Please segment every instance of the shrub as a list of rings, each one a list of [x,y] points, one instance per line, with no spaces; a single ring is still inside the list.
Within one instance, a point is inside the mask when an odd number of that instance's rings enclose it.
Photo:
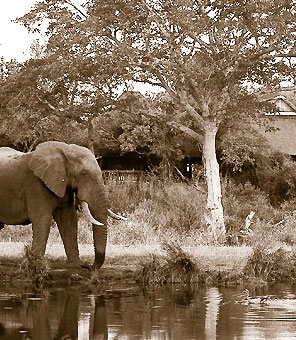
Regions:
[[[20,267],[25,277],[25,279],[31,282],[32,288],[37,291],[41,292],[46,285],[48,281],[49,267],[47,260],[42,256],[32,251],[31,247],[25,245],[24,250],[24,259],[21,264]]]
[[[283,248],[279,248],[274,250],[266,249],[261,246],[259,246],[254,249],[254,253],[249,259],[246,266],[245,271],[248,276],[259,278],[269,282],[272,281],[280,282],[281,281],[290,281],[296,278],[296,271],[295,267],[296,261],[296,254],[293,252],[286,252]]]
[[[151,222],[155,228],[162,228],[165,230],[172,229],[180,233],[203,228],[203,215],[205,203],[204,197],[193,187],[186,185],[188,184],[169,182],[164,185],[153,192],[151,199],[147,202],[146,206],[148,206],[151,213]]]
[[[277,221],[279,213],[276,209],[272,207],[266,194],[248,182],[244,184],[235,184],[230,181],[223,183],[223,202],[225,218],[225,223],[228,234],[232,235],[236,235],[239,233],[240,229],[244,227],[246,218],[250,214],[251,210],[255,212],[254,221]]]
[[[137,280],[149,285],[150,284],[182,283],[192,284],[193,283],[204,282],[206,278],[206,275],[203,269],[195,263],[187,253],[185,253],[177,243],[165,243],[164,246],[167,255],[160,257],[151,254],[151,260],[142,265],[143,269],[136,274]]]
[[[256,173],[258,185],[268,196],[271,202],[274,206],[278,205],[286,200],[290,199],[295,197],[296,187],[296,164],[290,159],[286,156],[280,153],[274,153],[267,157],[262,157],[258,160],[256,168]]]
[[[199,234],[204,229],[203,220],[203,211],[205,204],[205,197],[198,192],[194,187],[183,183],[178,183],[171,181],[160,182],[153,177],[149,183],[139,183],[136,185],[130,182],[126,183],[121,183],[116,186],[119,188],[113,187],[114,198],[110,196],[110,200],[116,204],[117,200],[121,195],[126,202],[121,204],[122,208],[128,201],[132,202],[130,207],[124,211],[134,210],[129,215],[129,220],[126,222],[111,222],[113,226],[109,228],[110,232],[110,236],[109,240],[124,242],[129,240],[134,244],[139,242],[150,243],[161,242],[162,239],[170,240],[172,238],[186,237],[190,234]]]
[[[253,233],[249,235],[246,239],[246,243],[254,247],[260,246],[262,247],[271,249],[272,248],[286,246],[292,246],[296,245],[296,228],[295,230],[296,212],[288,212],[282,211],[278,213],[281,218],[279,222],[275,223],[263,221],[256,221],[252,227]]]
[[[0,231],[0,241],[5,242],[26,242],[31,240],[32,238],[32,230],[31,226],[25,226],[5,225],[5,227],[1,230]]]
[[[231,178],[237,183],[244,183],[249,182],[264,192],[273,206],[277,206],[285,201],[295,197],[296,183],[296,163],[291,160],[287,155],[271,150],[265,154],[257,154],[255,157],[255,163],[248,166],[244,166],[241,170],[230,174]]]
[[[131,178],[121,182],[113,178],[106,180],[106,185],[107,195],[111,206],[113,211],[120,212],[125,212],[132,213],[136,208],[143,200],[151,198],[152,193],[155,188],[153,187],[157,186],[157,179],[153,177],[149,178],[143,177],[143,179],[136,181]]]

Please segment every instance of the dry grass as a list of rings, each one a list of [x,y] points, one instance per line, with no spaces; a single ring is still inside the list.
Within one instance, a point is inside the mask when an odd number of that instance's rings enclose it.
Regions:
[[[183,251],[187,253],[192,258],[194,262],[201,263],[206,270],[220,269],[218,270],[242,270],[252,253],[252,248],[244,246],[240,247],[210,246],[198,246],[194,247],[182,247]],[[159,243],[147,245],[142,244],[125,246],[114,244],[108,244],[106,252],[106,257],[105,266],[120,265],[138,266],[150,260],[151,256],[166,257],[166,251],[163,245]],[[1,253],[7,258],[20,258],[23,256],[25,244],[19,242],[0,242]],[[46,257],[51,260],[66,260],[66,257],[63,245],[60,243],[47,244],[46,253]],[[86,262],[93,263],[94,251],[93,245],[80,244],[79,249],[81,259]]]
[[[213,245],[211,235],[203,224],[203,209],[205,197],[194,188],[184,183],[162,182],[154,179],[149,183],[145,182],[141,183],[129,182],[119,184],[113,181],[107,185],[111,203],[114,210],[128,216],[128,221],[119,221],[109,220],[109,227],[105,266],[140,266],[151,261],[152,257],[164,258],[170,256],[166,251],[164,245],[178,245],[183,253],[205,270],[242,272],[248,261],[253,255],[253,251],[259,244],[265,249],[282,248],[287,245],[292,247],[296,245],[296,235],[295,228],[296,214],[288,206],[295,207],[292,202],[277,210],[270,206],[266,198],[261,192],[250,185],[240,186],[230,186],[225,190],[229,193],[224,196],[224,203],[228,232],[235,246]],[[31,243],[32,233],[30,226],[6,226],[0,233],[0,244],[1,254],[14,259],[22,256],[24,245]],[[82,261],[93,263],[94,252],[91,227],[82,216],[79,222],[78,242]],[[66,259],[64,248],[57,227],[52,227],[47,245],[46,254],[50,260]],[[236,237],[244,224],[245,218],[252,210],[256,212],[252,225],[253,233],[244,238],[243,245],[239,244]],[[265,262],[257,257],[254,262]]]

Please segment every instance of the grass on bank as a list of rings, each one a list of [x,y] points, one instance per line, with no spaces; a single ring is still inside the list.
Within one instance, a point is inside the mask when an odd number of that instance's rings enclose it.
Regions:
[[[208,271],[220,273],[231,272],[236,275],[259,276],[266,280],[279,280],[280,266],[276,266],[276,262],[284,264],[285,271],[290,278],[296,277],[292,269],[287,268],[294,266],[296,237],[295,224],[294,201],[287,202],[276,208],[271,205],[266,194],[249,184],[237,185],[227,182],[223,184],[223,202],[227,232],[227,243],[215,246],[210,234],[203,224],[203,210],[206,196],[190,184],[170,181],[160,182],[154,177],[136,182],[130,180],[122,183],[112,180],[107,183],[107,190],[113,210],[129,217],[128,221],[119,221],[109,220],[108,242],[105,266],[133,266],[141,271],[142,279],[151,282],[179,280],[190,273],[190,281],[207,280]],[[1,243],[2,254],[21,254],[14,242],[31,243],[32,232],[30,226],[6,226],[0,233],[0,242],[11,242],[6,244]],[[92,228],[82,217],[79,222],[79,244],[82,260],[93,262]],[[52,227],[47,247],[47,255],[51,258],[66,258],[57,227]],[[251,211],[255,212],[250,234],[243,236],[239,231],[244,227],[246,218]],[[184,268],[188,269],[185,276]]]

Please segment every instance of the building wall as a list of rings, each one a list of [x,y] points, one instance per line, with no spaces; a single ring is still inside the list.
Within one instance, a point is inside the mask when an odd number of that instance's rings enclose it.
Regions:
[[[287,104],[284,100],[280,99],[276,101],[276,105],[280,112],[288,112],[293,111],[293,110],[290,105]]]
[[[268,116],[268,126],[272,127],[275,130],[263,132],[264,134],[271,145],[277,150],[287,154],[295,156],[296,154],[296,116]]]

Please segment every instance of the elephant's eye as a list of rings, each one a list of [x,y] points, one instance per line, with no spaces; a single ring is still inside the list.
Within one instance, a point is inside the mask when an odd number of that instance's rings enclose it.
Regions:
[[[80,172],[81,177],[82,176],[86,176],[87,175],[87,171],[85,170],[84,170]]]

